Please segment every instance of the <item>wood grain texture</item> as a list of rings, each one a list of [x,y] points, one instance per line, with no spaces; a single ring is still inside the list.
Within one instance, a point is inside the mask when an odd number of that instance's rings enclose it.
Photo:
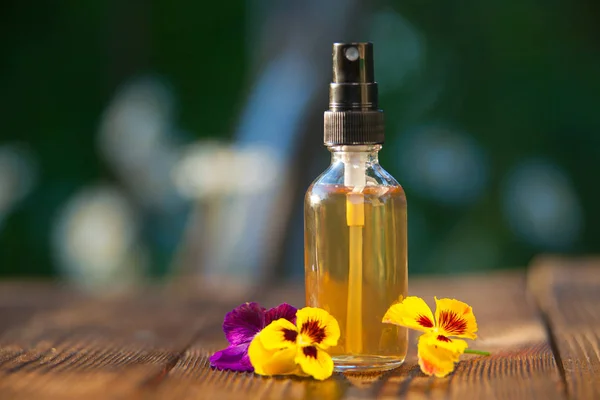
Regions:
[[[267,307],[286,301],[299,306],[303,304],[303,290],[296,286],[279,285],[269,291],[260,291],[235,298],[230,291],[225,298],[217,298],[214,291],[157,290],[106,299],[85,298],[53,308],[42,308],[0,335],[0,393],[8,398],[54,399],[89,398],[197,399],[202,398],[231,399],[397,399],[528,399],[532,398],[563,399],[565,391],[544,327],[526,293],[525,275],[521,273],[501,273],[492,275],[457,278],[412,279],[410,286],[411,294],[423,296],[432,307],[433,296],[458,298],[472,305],[478,318],[480,337],[471,347],[494,352],[491,357],[465,356],[454,374],[444,379],[431,378],[422,374],[416,364],[416,335],[411,335],[412,344],[405,365],[393,371],[367,374],[337,374],[324,382],[295,378],[265,378],[252,374],[212,370],[208,362],[209,354],[227,345],[220,329],[224,314],[243,301],[258,300]]]
[[[528,279],[528,284],[539,305],[550,331],[564,377],[567,396],[573,399],[600,399],[600,258],[585,258],[577,259],[554,257],[541,257],[533,262]]]
[[[159,382],[177,362],[198,333],[221,317],[228,308],[217,302],[208,302],[201,298],[191,299],[166,293],[145,292],[134,295],[97,299],[81,297],[56,309],[48,310],[42,307],[23,324],[7,330],[0,338],[0,398],[64,399],[77,398],[134,398],[155,382]]]
[[[384,373],[335,375],[333,379],[323,382],[301,379],[264,378],[253,375],[209,370],[208,357],[210,353],[227,345],[218,329],[202,335],[192,344],[154,393],[156,396],[189,399],[204,395],[208,398],[237,398],[276,399],[280,398],[299,399],[317,398],[332,399],[394,399],[398,398],[419,399],[463,399],[478,398],[495,399],[564,398],[561,378],[542,324],[533,305],[529,303],[525,291],[525,279],[523,274],[502,274],[498,275],[463,278],[415,280],[411,283],[411,293],[424,297],[430,306],[434,305],[433,296],[458,298],[472,304],[479,321],[480,337],[471,347],[494,352],[492,357],[465,356],[454,375],[443,379],[431,378],[422,374],[416,364],[416,334],[411,335],[412,344],[405,364],[397,370]],[[284,301],[303,304],[303,292],[281,286],[261,301],[269,307]]]

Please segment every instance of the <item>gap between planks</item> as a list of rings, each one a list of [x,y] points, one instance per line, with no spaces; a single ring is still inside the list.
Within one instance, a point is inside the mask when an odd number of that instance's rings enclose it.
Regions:
[[[551,335],[564,379],[566,394],[569,399],[593,399],[600,398],[600,307],[600,258],[596,256],[574,258],[548,255],[536,258],[532,263],[528,277],[528,286],[542,312]]]

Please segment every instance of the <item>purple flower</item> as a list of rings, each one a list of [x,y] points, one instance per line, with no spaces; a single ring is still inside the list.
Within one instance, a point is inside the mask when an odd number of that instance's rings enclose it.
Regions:
[[[210,357],[210,362],[211,366],[221,369],[228,369],[236,371],[253,371],[248,354],[248,348],[255,335],[272,322],[281,318],[284,318],[295,324],[296,320],[296,309],[290,305],[285,303],[269,310],[262,307],[257,303],[252,302],[243,304],[226,314],[223,324],[223,330],[230,345],[225,349],[218,351]]]

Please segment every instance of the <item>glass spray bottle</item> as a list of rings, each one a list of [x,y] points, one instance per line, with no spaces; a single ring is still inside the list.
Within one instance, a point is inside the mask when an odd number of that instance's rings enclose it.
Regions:
[[[374,79],[373,48],[371,43],[334,43],[333,48],[333,81],[330,85],[330,109],[324,113],[324,143],[332,154],[331,164],[310,186],[305,197],[305,278],[307,306],[323,308],[333,315],[340,323],[341,335],[338,346],[329,350],[338,371],[351,370],[384,370],[398,367],[404,360],[407,348],[407,329],[381,322],[386,311],[399,297],[407,295],[407,209],[404,191],[395,179],[378,164],[378,153],[384,140],[384,125],[383,112],[378,109],[377,84]]]

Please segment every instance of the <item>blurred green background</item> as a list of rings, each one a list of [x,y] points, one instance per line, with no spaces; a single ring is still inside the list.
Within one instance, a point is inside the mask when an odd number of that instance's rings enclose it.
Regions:
[[[0,6],[0,41],[3,54],[0,64],[0,274],[6,276],[63,276],[84,282],[117,283],[205,268],[236,274],[245,264],[229,270],[230,260],[209,252],[219,247],[237,260],[248,258],[248,276],[263,277],[266,269],[278,276],[302,276],[302,192],[329,161],[322,140],[322,113],[327,106],[332,41],[373,41],[375,48],[376,77],[381,89],[380,105],[386,111],[387,139],[380,158],[382,165],[404,185],[409,201],[409,268],[412,273],[453,273],[525,266],[536,253],[589,253],[599,251],[598,162],[600,155],[600,3],[591,0],[561,1],[432,1],[320,2],[232,1],[228,2],[152,1],[29,2],[6,0]],[[246,154],[264,179],[264,170],[276,171],[271,185],[255,186],[269,192],[269,200],[287,192],[290,199],[249,221],[240,202],[251,189],[233,189],[237,178],[220,178],[242,146],[274,144],[269,152]],[[266,233],[252,233],[275,217],[283,221]],[[286,116],[268,104],[289,104]],[[315,86],[300,85],[302,70]],[[238,227],[245,232],[232,242],[227,240]],[[202,177],[191,190],[186,184],[194,177]],[[198,164],[185,162],[195,150]],[[277,207],[287,210],[274,217]]]

